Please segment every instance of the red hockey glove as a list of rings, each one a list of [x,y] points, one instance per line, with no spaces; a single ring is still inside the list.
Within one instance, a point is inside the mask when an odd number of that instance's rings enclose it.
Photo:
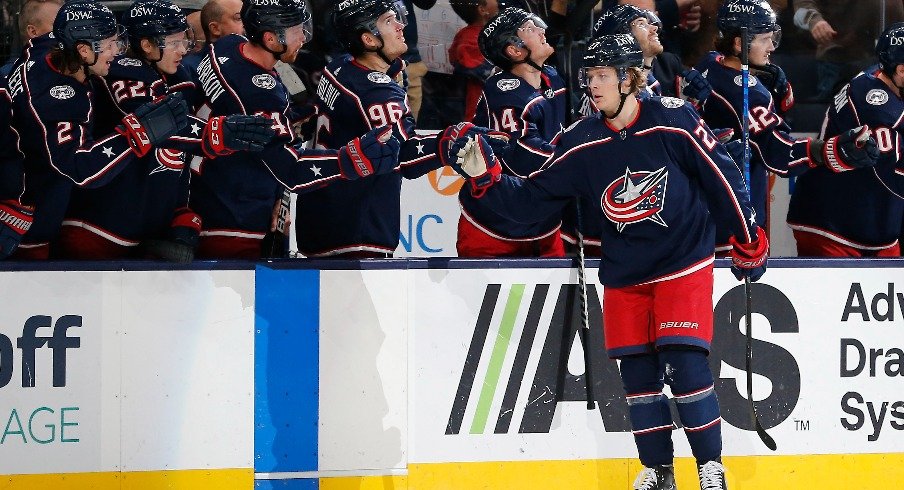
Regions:
[[[364,135],[351,141],[345,146],[339,149],[338,157],[340,170],[342,177],[348,180],[354,180],[364,177],[392,172],[398,164],[400,145],[399,141],[392,135],[391,127],[381,127],[370,131]]]
[[[122,124],[116,127],[116,131],[126,136],[132,149],[138,157],[143,157],[153,148],[175,134],[187,125],[188,108],[181,93],[177,92],[139,106],[134,113],[126,115],[122,120]]]
[[[757,226],[756,235],[756,240],[750,243],[741,243],[736,240],[734,236],[730,237],[729,241],[732,247],[730,254],[732,265],[731,269],[733,273],[738,280],[742,280],[745,276],[754,282],[761,278],[765,272],[769,248],[768,239],[763,228]]]
[[[21,205],[17,200],[6,200],[0,201],[0,242],[0,259],[4,259],[11,255],[16,249],[21,241],[25,233],[29,230],[33,220],[34,207]]]

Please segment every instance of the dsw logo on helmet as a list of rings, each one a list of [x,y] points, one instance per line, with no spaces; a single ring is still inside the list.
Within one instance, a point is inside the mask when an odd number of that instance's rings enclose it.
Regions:
[[[88,20],[93,19],[92,12],[88,11],[66,11],[66,21],[84,20]]]

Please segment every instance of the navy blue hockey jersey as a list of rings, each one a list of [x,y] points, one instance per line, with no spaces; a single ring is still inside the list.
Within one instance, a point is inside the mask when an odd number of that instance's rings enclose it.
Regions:
[[[191,186],[190,207],[203,218],[204,235],[239,236],[260,239],[269,231],[274,204],[282,197],[284,187],[299,193],[318,188],[341,178],[336,150],[303,149],[295,145],[288,94],[276,71],[266,69],[245,57],[241,51],[247,39],[238,35],[228,35],[208,46],[207,53],[198,66],[197,79],[204,93],[204,100],[197,113],[202,118],[235,114],[263,115],[272,119],[277,136],[262,152],[256,154],[241,152],[211,160],[204,159],[198,164],[192,163],[193,176]]]
[[[851,247],[867,250],[879,250],[893,246],[898,240],[904,215],[904,162],[901,133],[904,116],[904,104],[878,76],[878,66],[873,66],[857,76],[835,96],[834,102],[827,112],[821,139],[841,134],[851,128],[866,124],[872,129],[881,154],[876,167],[836,173],[826,168],[816,168],[798,178],[790,203],[787,221],[792,229],[818,234]]]
[[[317,116],[314,147],[337,149],[374,128],[391,125],[401,144],[399,169],[394,172],[351,181],[336,182],[327,187],[298,196],[295,224],[299,252],[310,257],[322,257],[351,252],[373,252],[391,254],[398,246],[399,234],[401,179],[418,177],[442,165],[435,155],[437,136],[421,137],[415,135],[415,122],[408,105],[406,91],[387,74],[369,69],[348,56],[342,56],[332,61],[325,69],[318,85],[315,102]]]
[[[162,237],[169,228],[176,209],[187,206],[190,172],[186,167],[186,150],[201,156],[201,133],[206,121],[190,116],[188,126],[169,139],[169,144],[155,149],[133,163],[105,186],[97,189],[74,189],[63,226],[81,227],[124,246],[136,245],[144,239]],[[122,56],[114,60],[106,78],[92,77],[92,84],[95,88],[98,105],[97,120],[94,130],[98,135],[108,133],[127,114],[134,112],[141,105],[175,91],[183,93],[188,102],[196,99],[194,86],[187,71],[181,69],[175,74],[164,77],[149,64],[134,58]]]
[[[752,73],[748,81],[749,95],[750,173],[750,193],[758,218],[765,223],[768,217],[768,176],[770,172],[785,178],[802,174],[813,167],[808,152],[810,138],[797,140],[789,135],[790,128],[776,112],[771,94]],[[704,103],[700,113],[710,128],[733,128],[735,140],[742,137],[741,125],[743,110],[743,98],[742,75],[740,71],[722,64],[722,55],[711,51],[696,68],[712,85],[712,93]],[[717,245],[720,250],[727,250],[728,230],[720,229],[717,235]]]
[[[529,223],[557,212],[575,196],[584,197],[602,210],[605,220],[602,224],[603,255],[599,275],[604,286],[621,287],[670,279],[704,268],[713,262],[714,215],[743,242],[750,242],[756,226],[743,178],[735,164],[694,110],[679,99],[653,96],[640,102],[637,118],[622,131],[617,131],[597,116],[583,118],[564,132],[552,160],[540,171],[525,179],[505,176],[483,196],[488,205],[512,219]]]
[[[508,71],[497,72],[487,80],[478,103],[474,124],[509,134],[510,138],[508,146],[502,157],[504,172],[510,175],[525,177],[540,169],[553,154],[558,136],[567,120],[566,91],[563,80],[552,66],[544,66],[541,74],[546,88],[536,89],[526,81]],[[516,222],[501,216],[483,202],[471,196],[470,189],[466,186],[458,193],[463,217],[487,234],[500,240],[537,240],[548,236],[560,228],[561,215],[550,215],[543,221],[527,224]]]
[[[27,51],[8,78],[13,107],[13,127],[19,132],[22,150],[25,155],[25,181],[22,202],[35,206],[34,223],[23,239],[23,244],[32,245],[48,243],[58,234],[73,186],[98,187],[106,185],[136,158],[126,137],[115,132],[94,138],[93,128],[95,108],[90,85],[56,71],[44,55],[34,57]]]
[[[19,147],[19,135],[11,125],[12,115],[12,102],[7,87],[6,79],[0,76],[0,200],[14,199],[19,200],[22,194],[24,186],[24,156]]]

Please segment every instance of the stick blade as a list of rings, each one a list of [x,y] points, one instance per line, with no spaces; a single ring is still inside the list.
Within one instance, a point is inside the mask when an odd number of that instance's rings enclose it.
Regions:
[[[764,444],[767,448],[773,451],[777,451],[777,445],[773,438],[770,436],[762,426],[755,414],[754,413],[755,427],[756,431],[759,437]]]

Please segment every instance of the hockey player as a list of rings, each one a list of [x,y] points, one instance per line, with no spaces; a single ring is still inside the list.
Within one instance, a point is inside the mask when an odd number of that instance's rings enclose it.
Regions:
[[[798,256],[861,257],[892,257],[900,255],[899,236],[904,215],[904,160],[899,126],[904,113],[904,23],[897,23],[882,32],[875,49],[880,64],[868,68],[858,75],[837,94],[827,113],[820,138],[825,138],[843,133],[846,128],[868,124],[872,128],[881,154],[876,167],[837,174],[823,168],[815,169],[798,177],[790,203],[787,221],[795,236]]]
[[[315,141],[317,148],[339,148],[345,142],[380,126],[391,126],[394,136],[402,143],[398,171],[361,180],[335,183],[326,188],[299,195],[295,225],[299,251],[307,257],[354,258],[371,258],[390,257],[398,246],[399,234],[401,178],[413,179],[441,166],[443,157],[436,155],[460,133],[466,134],[473,125],[465,124],[449,128],[439,136],[421,137],[415,135],[415,121],[409,108],[405,90],[387,73],[400,65],[400,57],[408,50],[402,28],[408,17],[400,2],[389,0],[344,0],[336,5],[332,14],[333,29],[350,56],[338,57],[327,66],[318,85],[315,102],[317,110]]]
[[[24,162],[24,156],[19,149],[18,133],[10,127],[12,112],[11,102],[5,78],[0,77],[0,260],[7,258],[15,251],[33,221],[33,208],[22,204],[21,199],[23,186]]]
[[[187,106],[180,96],[171,96],[142,105],[121,119],[111,133],[97,137],[91,134],[96,109],[88,82],[88,75],[104,76],[108,73],[112,60],[121,53],[125,44],[121,28],[108,8],[94,1],[77,0],[64,4],[55,19],[53,32],[60,46],[52,49],[45,57],[21,59],[8,78],[14,114],[13,125],[20,135],[22,150],[25,156],[23,203],[35,207],[34,221],[14,257],[37,259],[48,258],[50,251],[49,244],[58,234],[73,186],[99,187],[108,183],[136,159],[149,153],[187,124]]]
[[[187,207],[190,173],[186,166],[187,152],[211,158],[249,148],[261,150],[273,135],[270,119],[262,116],[237,115],[205,121],[189,115],[189,124],[165,143],[128,167],[108,184],[98,189],[75,189],[60,236],[61,256],[71,259],[110,259],[140,256],[158,257],[181,262],[191,261],[201,227],[200,217]],[[187,101],[196,101],[197,91],[189,73],[180,64],[181,58],[191,50],[193,36],[181,9],[167,0],[136,0],[124,14],[123,23],[130,40],[130,53],[114,60],[106,77],[93,79],[99,99],[95,132],[103,134],[109,131],[118,119],[145,103],[168,93],[181,93]]]
[[[503,10],[485,25],[477,39],[482,54],[501,70],[486,80],[473,123],[509,134],[509,144],[504,153],[505,173],[524,177],[539,169],[553,153],[556,137],[567,120],[565,83],[553,67],[544,63],[555,52],[545,39],[546,24],[537,16],[519,8],[511,7]],[[473,197],[467,188],[463,187],[459,194],[461,213],[458,226],[457,251],[460,257],[484,257],[529,256],[562,257],[564,252],[560,234],[561,215],[550,215],[543,221],[526,225],[502,217],[481,201]]]
[[[631,34],[638,41],[644,56],[644,73],[646,77],[646,88],[638,93],[643,97],[650,95],[663,95],[686,98],[696,106],[707,97],[711,89],[706,79],[695,70],[685,70],[679,58],[672,53],[664,52],[659,36],[663,25],[654,12],[629,4],[622,4],[604,12],[594,25],[592,33],[594,38],[604,35],[621,34]],[[581,229],[586,256],[600,256],[600,223],[602,222],[601,209],[593,203],[581,201]],[[576,208],[569,206],[564,209],[562,223],[562,239],[572,251],[577,242],[577,217]],[[581,102],[580,112],[584,115],[592,115],[598,111],[587,94],[583,93]]]
[[[813,168],[824,167],[833,172],[845,172],[856,168],[874,165],[877,155],[875,141],[869,137],[869,129],[865,127],[851,129],[828,140],[806,138],[797,140],[789,135],[790,128],[776,111],[772,94],[755,75],[749,78],[750,186],[751,197],[758,219],[768,223],[768,172],[783,177],[797,176]],[[733,128],[736,139],[740,137],[744,98],[741,83],[741,28],[747,26],[749,34],[749,59],[752,66],[765,67],[770,64],[770,55],[776,49],[782,32],[776,22],[776,15],[768,3],[758,0],[729,0],[719,9],[717,22],[720,32],[716,44],[717,51],[713,52],[696,67],[712,85],[712,93],[704,103],[701,114],[710,127]],[[716,250],[725,253],[728,249],[729,231],[722,229],[717,232]],[[729,147],[739,164],[743,157],[743,145],[732,142]]]
[[[394,171],[398,159],[399,141],[385,128],[377,128],[352,140],[337,150],[303,149],[295,146],[288,94],[273,68],[277,61],[292,63],[301,47],[311,35],[311,15],[304,0],[244,0],[241,16],[248,38],[230,34],[212,45],[198,67],[197,75],[206,97],[198,115],[259,114],[271,117],[278,138],[258,155],[238,153],[196,166],[191,189],[191,208],[200,214],[204,223],[198,255],[210,258],[261,258],[261,241],[271,228],[274,203],[281,200],[285,187],[300,194],[343,180],[354,180]]]
[[[720,412],[707,359],[713,331],[712,311],[714,216],[732,231],[732,273],[757,281],[765,271],[768,243],[753,214],[741,172],[726,151],[688,103],[676,98],[652,96],[640,100],[637,96],[643,85],[643,53],[631,35],[610,35],[597,38],[587,48],[580,77],[601,113],[582,119],[564,131],[550,162],[527,179],[503,174],[482,137],[461,151],[461,170],[484,203],[510,219],[530,223],[557,212],[576,195],[601,204],[606,220],[602,225],[604,246],[599,276],[603,287],[605,339],[609,357],[620,359],[621,375],[626,392],[632,426],[643,469],[633,485],[636,490],[674,490],[672,431],[674,427],[663,385],[669,384],[696,461],[702,490],[726,489],[721,454]]]

